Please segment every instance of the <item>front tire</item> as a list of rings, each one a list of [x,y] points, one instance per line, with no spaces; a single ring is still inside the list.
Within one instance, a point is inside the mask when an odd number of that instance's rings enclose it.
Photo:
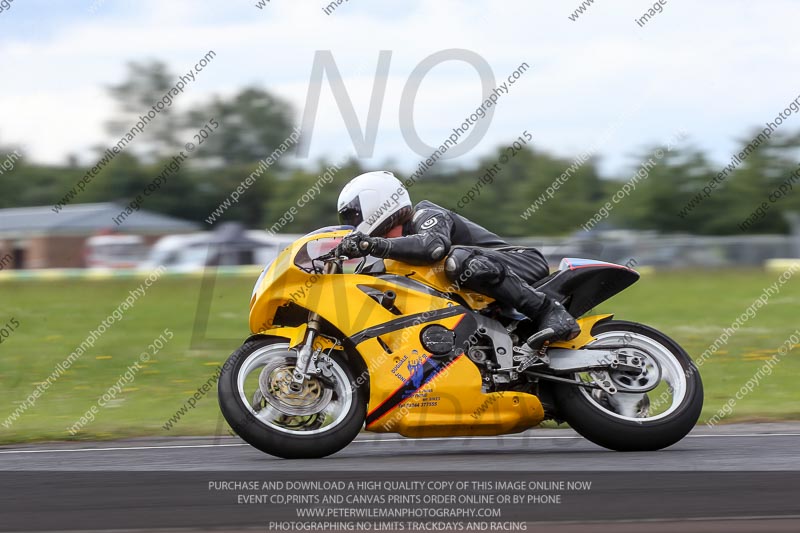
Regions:
[[[290,459],[325,457],[337,452],[352,442],[362,428],[366,415],[367,394],[363,387],[355,386],[353,369],[343,355],[334,350],[330,357],[331,378],[307,378],[302,393],[284,394],[286,379],[291,373],[296,356],[284,339],[273,337],[262,337],[249,340],[232,354],[224,366],[219,378],[218,397],[221,410],[227,422],[241,438],[258,449],[273,456]]]
[[[689,356],[676,342],[653,328],[632,322],[611,320],[596,325],[591,334],[597,339],[588,346],[595,347],[618,344],[622,339],[627,344],[646,353],[653,363],[653,371],[662,382],[656,389],[647,393],[630,394],[619,391],[614,395],[570,385],[557,385],[554,389],[556,404],[561,415],[579,434],[598,445],[617,451],[651,451],[671,446],[684,438],[695,425],[700,415],[703,404],[703,385],[698,370]],[[622,384],[638,384],[628,376],[619,375]],[[585,376],[574,374],[574,380],[587,380]]]

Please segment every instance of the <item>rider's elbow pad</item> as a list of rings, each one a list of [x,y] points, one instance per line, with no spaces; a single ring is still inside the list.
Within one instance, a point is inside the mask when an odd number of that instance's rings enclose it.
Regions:
[[[447,252],[446,248],[442,245],[435,247],[431,252],[430,256],[433,261],[438,261],[444,258]]]
[[[450,242],[437,235],[425,235],[424,250],[428,258],[432,262],[437,262],[443,259],[449,251],[450,247]]]

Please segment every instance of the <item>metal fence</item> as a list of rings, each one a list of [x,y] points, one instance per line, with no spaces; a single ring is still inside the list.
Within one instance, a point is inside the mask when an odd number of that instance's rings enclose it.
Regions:
[[[513,239],[514,243],[537,247],[543,251],[551,265],[555,267],[563,257],[580,257],[608,261],[622,264],[634,258],[637,265],[670,268],[762,267],[768,259],[800,257],[800,235],[713,236],[673,235],[661,235],[649,232],[608,231],[577,235],[566,238],[533,238]]]

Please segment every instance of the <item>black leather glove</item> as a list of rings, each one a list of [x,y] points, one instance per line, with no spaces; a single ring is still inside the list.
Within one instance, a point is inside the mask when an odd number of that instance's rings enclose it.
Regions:
[[[377,237],[371,237],[359,232],[355,232],[345,236],[337,247],[336,251],[337,255],[352,258],[358,258],[370,255],[384,258],[390,247],[388,239]]]

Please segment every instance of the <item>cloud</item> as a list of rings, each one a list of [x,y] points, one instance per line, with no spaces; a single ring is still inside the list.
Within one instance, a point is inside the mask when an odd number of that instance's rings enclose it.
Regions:
[[[446,48],[472,49],[488,59],[499,81],[524,61],[533,67],[499,104],[489,131],[479,147],[460,161],[472,160],[529,129],[540,147],[570,157],[591,146],[608,126],[634,106],[643,105],[642,113],[629,117],[604,148],[606,170],[615,172],[624,167],[630,154],[651,143],[663,141],[681,127],[722,162],[744,131],[769,119],[800,92],[800,72],[794,59],[800,52],[793,25],[799,10],[793,2],[777,1],[759,7],[742,0],[697,3],[669,2],[661,14],[640,29],[633,20],[647,8],[640,2],[595,3],[576,23],[566,17],[579,3],[506,0],[500,10],[496,3],[454,0],[369,3],[365,0],[349,0],[328,17],[321,9],[328,2],[273,0],[263,11],[254,7],[256,1],[236,3],[149,0],[128,5],[106,2],[93,15],[49,13],[38,0],[30,0],[0,17],[0,26],[19,21],[24,27],[28,17],[57,17],[61,24],[48,20],[44,34],[12,31],[0,38],[0,70],[8,81],[0,87],[0,132],[3,142],[18,141],[38,159],[56,163],[72,152],[86,153],[90,146],[109,141],[102,127],[114,108],[103,88],[124,78],[126,61],[153,58],[165,60],[176,74],[185,71],[210,48],[219,56],[176,105],[181,109],[218,93],[228,94],[245,85],[263,85],[291,102],[301,116],[316,50],[332,50],[364,127],[379,50],[394,51],[374,158],[364,163],[376,165],[390,157],[410,169],[420,158],[403,143],[398,118],[400,98],[412,69],[430,54]],[[436,67],[421,84],[413,116],[420,136],[430,144],[439,143],[480,101],[479,81],[472,67],[456,62]],[[354,150],[328,86],[324,85],[310,156],[336,159]]]

